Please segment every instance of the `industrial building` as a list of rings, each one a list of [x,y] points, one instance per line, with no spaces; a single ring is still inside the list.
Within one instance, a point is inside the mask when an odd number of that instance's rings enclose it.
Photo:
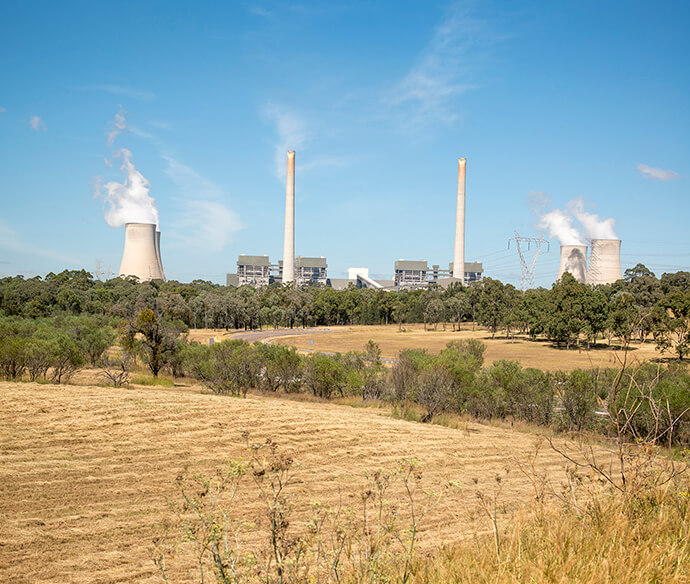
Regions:
[[[327,262],[325,257],[305,257],[299,256],[295,258],[295,279],[297,284],[301,285],[310,283],[327,285]]]
[[[401,260],[395,261],[393,281],[369,278],[368,268],[349,268],[348,278],[328,279],[327,262],[325,257],[295,257],[295,151],[288,151],[287,160],[285,216],[283,258],[275,265],[270,263],[268,256],[256,256],[240,255],[237,264],[237,274],[227,274],[228,285],[266,286],[274,282],[288,283],[293,281],[296,285],[317,284],[329,286],[335,289],[344,289],[351,285],[360,288],[385,289],[417,289],[435,285],[447,286],[458,281],[463,285],[483,279],[483,265],[479,262],[465,262],[464,252],[465,244],[465,202],[466,158],[458,158],[457,196],[454,253],[453,260],[446,271],[435,264],[431,271],[426,260],[415,261]]]
[[[413,288],[425,287],[429,283],[427,275],[429,270],[427,262],[424,260],[417,261],[401,260],[397,260],[394,265],[394,282],[397,287],[410,289]]]
[[[236,274],[226,274],[226,285],[231,286],[242,286],[246,285],[254,287],[267,286],[275,282],[283,282],[283,260],[279,260],[278,264],[271,264],[269,255],[248,255],[242,254],[238,256]],[[294,276],[293,280],[296,285],[315,284],[328,285],[327,266],[327,261],[325,257],[305,257],[299,256],[294,259]]]
[[[464,268],[464,284],[466,285],[472,282],[481,281],[483,276],[483,264],[480,262],[463,262]],[[452,275],[454,272],[454,262],[449,263],[449,270]]]
[[[247,285],[256,287],[261,286],[267,286],[270,282],[271,277],[269,256],[265,255],[256,256],[250,255],[239,255],[237,262],[237,286]]]

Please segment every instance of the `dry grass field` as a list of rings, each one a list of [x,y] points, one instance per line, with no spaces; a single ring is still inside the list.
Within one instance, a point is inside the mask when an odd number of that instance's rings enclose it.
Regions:
[[[287,336],[276,338],[273,342],[294,346],[300,349],[333,352],[361,351],[370,339],[379,344],[384,358],[396,358],[402,349],[426,349],[431,353],[437,353],[444,348],[449,341],[474,338],[482,340],[486,345],[485,364],[490,365],[494,360],[507,359],[520,361],[524,367],[533,367],[549,371],[568,371],[578,368],[617,367],[621,352],[605,345],[590,350],[558,348],[549,342],[537,342],[518,337],[513,340],[497,335],[495,339],[484,329],[477,327],[475,331],[465,327],[460,331],[452,331],[449,325],[445,331],[440,324],[437,330],[425,330],[422,324],[407,324],[400,331],[398,325],[330,327],[332,332],[310,336],[302,333],[293,337]],[[660,358],[652,343],[641,344],[633,342],[628,358],[642,361]]]
[[[173,482],[185,466],[210,474],[226,460],[243,454],[241,428],[249,429],[256,440],[272,437],[300,464],[293,489],[297,522],[306,518],[311,500],[332,504],[355,502],[365,469],[390,468],[404,456],[419,459],[427,487],[452,478],[461,486],[432,511],[422,529],[422,549],[490,530],[488,522],[477,505],[476,490],[494,491],[496,474],[504,474],[501,511],[509,512],[532,498],[529,480],[516,470],[513,457],[526,457],[533,449],[534,435],[472,423],[462,430],[392,419],[386,411],[258,396],[241,399],[210,395],[195,387],[117,389],[94,386],[59,386],[43,384],[1,382],[0,387],[0,582],[23,583],[50,582],[60,583],[161,582],[151,559],[153,537],[162,534],[164,521],[170,516],[166,501],[179,499]],[[561,480],[563,463],[550,451],[542,456],[537,469]],[[254,501],[240,501],[241,511],[249,518],[259,512]]]

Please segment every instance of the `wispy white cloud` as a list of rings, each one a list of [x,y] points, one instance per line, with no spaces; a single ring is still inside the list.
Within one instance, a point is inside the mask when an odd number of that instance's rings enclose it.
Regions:
[[[473,17],[463,5],[455,3],[447,12],[442,23],[436,28],[429,42],[421,54],[416,64],[391,88],[384,94],[382,101],[389,114],[404,119],[407,127],[414,130],[437,123],[453,123],[460,117],[455,106],[456,98],[470,90],[476,89],[480,86],[468,80],[471,72],[475,69],[485,50],[499,40],[498,36],[490,31],[485,23]]]
[[[679,178],[681,175],[671,170],[665,170],[648,166],[644,164],[638,164],[637,168],[644,178],[648,178],[657,180],[666,181]]]
[[[149,140],[156,141],[156,137],[151,133],[143,130],[140,126],[129,124],[128,127],[128,131],[135,136]]]
[[[77,88],[78,90],[83,91],[105,92],[110,94],[132,98],[144,101],[153,101],[156,97],[155,93],[147,90],[143,90],[116,85],[106,84],[102,84],[100,85],[82,86]]]
[[[248,11],[253,14],[258,16],[265,17],[269,17],[273,14],[271,11],[258,4],[252,3],[248,3],[244,5]]]
[[[274,173],[277,178],[284,179],[286,175],[286,155],[288,150],[298,150],[304,145],[307,134],[306,125],[302,119],[293,112],[286,108],[275,104],[268,104],[261,112],[263,118],[269,123],[274,124],[277,137],[275,144],[274,157]]]
[[[1,107],[0,108],[0,114],[2,113],[6,113],[7,110],[5,109],[7,108]]]
[[[183,202],[183,211],[178,219],[173,225],[172,238],[187,247],[207,249],[216,252],[222,251],[233,238],[236,233],[244,228],[238,214],[221,202],[204,200],[189,200]]]
[[[166,121],[150,121],[149,124],[154,127],[160,129],[166,130],[170,130],[172,128],[172,124],[170,122]]]
[[[59,252],[54,249],[47,249],[37,246],[24,238],[22,235],[0,218],[0,248],[13,251],[32,256],[42,257],[54,260],[75,266],[83,266],[84,262]]]
[[[38,116],[33,116],[29,119],[29,123],[31,127],[34,131],[38,131],[45,130],[46,126],[43,120]]]
[[[171,239],[185,246],[221,251],[244,226],[237,213],[228,207],[224,201],[225,194],[222,188],[205,177],[189,166],[184,164],[168,153],[161,155],[167,163],[166,173],[174,183],[180,196],[180,212],[178,217],[172,221]]]
[[[196,197],[216,199],[223,196],[223,190],[217,185],[205,177],[189,166],[184,164],[168,153],[164,153],[161,155],[167,164],[165,172],[175,184],[179,193],[186,197]]]

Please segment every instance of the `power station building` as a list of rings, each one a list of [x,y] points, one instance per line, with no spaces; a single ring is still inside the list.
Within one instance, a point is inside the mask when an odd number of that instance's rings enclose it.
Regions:
[[[269,257],[266,255],[255,256],[247,255],[239,255],[237,262],[237,286],[247,285],[256,287],[269,285],[271,278]]]
[[[348,279],[328,279],[326,258],[295,256],[295,151],[288,151],[287,158],[285,219],[283,257],[277,265],[271,264],[268,256],[258,256],[240,255],[237,262],[237,274],[227,274],[227,285],[266,286],[274,282],[288,283],[293,281],[296,285],[319,284],[339,289],[351,286],[388,290],[397,289],[418,289],[434,285],[447,286],[457,282],[463,285],[483,279],[483,265],[479,262],[465,262],[465,208],[466,158],[458,158],[458,166],[455,235],[453,262],[449,264],[449,270],[441,269],[435,264],[430,271],[427,261],[397,260],[394,265],[393,281],[369,278],[367,268],[351,268]]]
[[[394,265],[394,283],[396,287],[405,288],[409,289],[423,287],[427,286],[429,282],[427,275],[429,269],[426,260],[415,261],[405,260],[397,260]]]
[[[242,254],[238,256],[236,274],[226,274],[226,285],[231,286],[249,286],[256,287],[267,286],[275,282],[282,282],[283,270],[283,260],[279,260],[278,264],[271,264],[269,255],[248,255]],[[328,285],[327,266],[327,261],[325,257],[307,257],[297,256],[294,261],[294,281],[296,285],[315,284]]]
[[[327,262],[325,257],[305,257],[299,256],[295,258],[295,276],[297,284],[305,284],[310,283],[327,285]]]
[[[480,262],[464,262],[464,284],[466,285],[472,282],[481,281],[483,276],[483,264]],[[452,275],[454,272],[454,262],[449,263],[449,270]]]

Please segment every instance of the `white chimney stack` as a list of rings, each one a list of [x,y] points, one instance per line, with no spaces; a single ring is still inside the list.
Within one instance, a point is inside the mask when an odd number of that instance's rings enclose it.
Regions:
[[[294,224],[295,192],[295,151],[288,151],[287,156],[286,202],[284,244],[282,283],[294,282],[294,260],[295,256],[294,249]]]
[[[457,204],[456,215],[455,240],[453,268],[452,278],[459,279],[464,286],[464,282],[465,269],[464,265],[465,261],[464,247],[465,241],[465,194],[466,172],[466,158],[458,158]]]
[[[156,225],[151,223],[125,223],[125,245],[121,264],[118,274],[120,276],[137,276],[141,282],[156,279],[164,279],[162,265],[157,249]]]

